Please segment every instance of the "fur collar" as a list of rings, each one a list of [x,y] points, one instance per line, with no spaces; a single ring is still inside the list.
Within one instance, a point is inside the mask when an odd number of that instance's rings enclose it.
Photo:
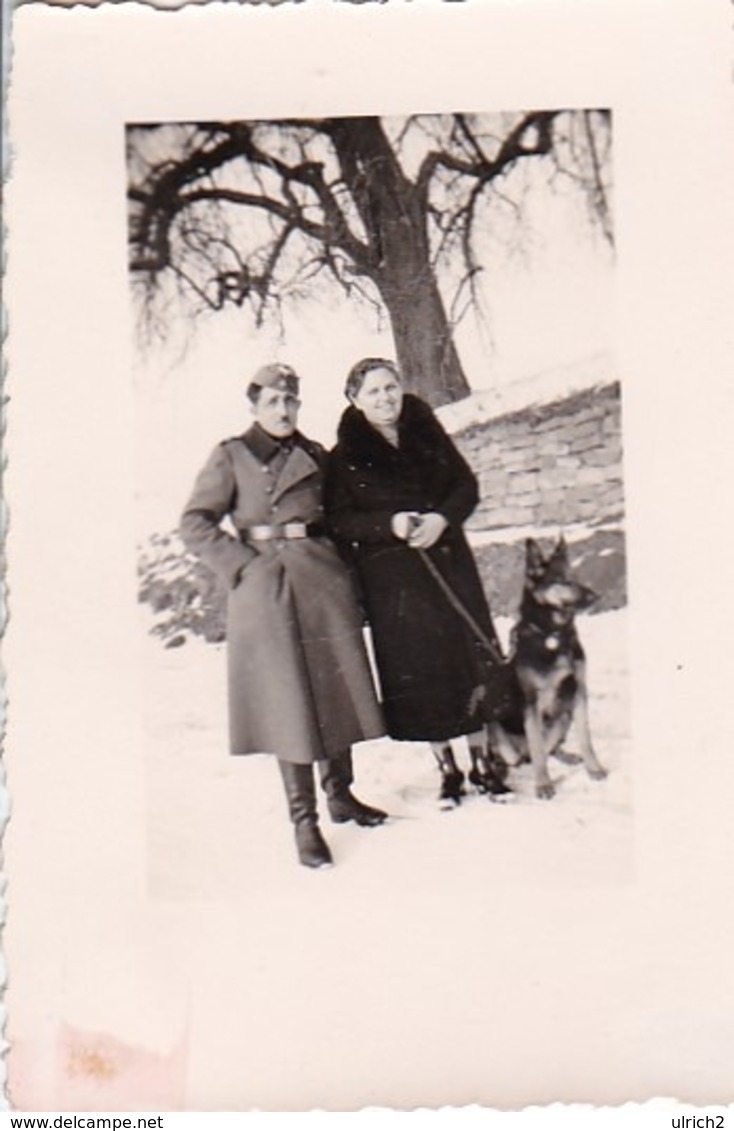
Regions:
[[[368,423],[363,413],[351,404],[344,412],[339,424],[337,449],[350,463],[365,464],[391,462],[407,455],[419,458],[432,458],[436,453],[440,444],[441,433],[431,409],[427,404],[415,395],[406,392],[398,424],[399,448],[395,448],[378,430]]]

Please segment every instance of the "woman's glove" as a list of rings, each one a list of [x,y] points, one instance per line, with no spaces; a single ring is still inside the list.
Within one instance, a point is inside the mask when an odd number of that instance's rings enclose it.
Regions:
[[[396,512],[391,519],[391,529],[394,536],[404,541],[408,541],[413,531],[420,522],[421,516],[416,512]]]
[[[437,512],[429,512],[421,515],[418,523],[414,524],[413,530],[408,539],[408,543],[411,548],[422,549],[427,549],[433,546],[441,537],[448,525],[447,519],[441,514]]]

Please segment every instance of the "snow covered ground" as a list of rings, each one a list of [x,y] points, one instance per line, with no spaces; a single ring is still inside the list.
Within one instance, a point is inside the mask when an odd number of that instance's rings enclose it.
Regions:
[[[356,748],[357,794],[391,813],[390,822],[376,829],[331,825],[326,815],[322,827],[334,853],[335,868],[313,874],[297,865],[279,776],[270,756],[232,757],[227,754],[225,683],[225,646],[208,645],[195,638],[180,648],[166,650],[148,636],[142,649],[146,707],[144,724],[149,781],[149,878],[151,895],[166,900],[236,900],[265,887],[291,899],[319,884],[354,890],[425,889],[440,893],[459,884],[471,890],[503,885],[591,886],[628,883],[633,877],[633,821],[626,642],[626,610],[580,618],[580,632],[588,655],[591,692],[591,724],[598,755],[610,772],[606,782],[590,782],[582,766],[552,765],[558,795],[551,802],[535,800],[529,766],[511,772],[516,795],[509,804],[497,804],[471,793],[458,809],[442,813],[437,802],[437,774],[428,745],[379,740]],[[499,632],[507,634],[510,624],[499,622]],[[466,769],[466,750],[459,755]]]
[[[468,396],[439,408],[437,412],[445,428],[452,434],[503,415],[554,402],[580,392],[610,384],[617,376],[614,357],[608,352],[599,352],[582,358],[575,362],[555,366],[523,376],[493,388],[476,389]]]

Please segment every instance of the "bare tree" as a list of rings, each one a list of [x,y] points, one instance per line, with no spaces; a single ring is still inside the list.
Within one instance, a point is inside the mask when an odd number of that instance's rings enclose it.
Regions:
[[[454,326],[476,297],[476,280],[482,268],[475,236],[502,209],[521,209],[523,174],[542,165],[550,181],[560,176],[577,187],[608,242],[612,241],[610,186],[611,125],[609,112],[552,110],[505,114],[450,114],[397,119],[371,117],[131,126],[128,131],[131,276],[147,325],[166,333],[174,299],[184,299],[189,314],[248,306],[259,324],[267,316],[281,316],[284,301],[312,294],[316,277],[329,277],[348,298],[357,298],[387,312],[398,359],[409,386],[436,405],[465,395],[469,388],[454,341]]]

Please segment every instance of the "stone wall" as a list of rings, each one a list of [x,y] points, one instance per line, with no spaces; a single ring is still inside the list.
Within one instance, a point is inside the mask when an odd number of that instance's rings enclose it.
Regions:
[[[627,603],[620,389],[615,381],[539,405],[499,415],[456,431],[453,438],[479,477],[481,501],[466,526],[493,613],[516,617],[523,588],[525,537],[532,536],[549,550],[561,528],[570,544],[572,565],[578,578],[600,595],[592,613],[618,608]]]
[[[624,510],[620,399],[620,386],[617,382],[576,393],[553,403],[529,407],[460,430],[453,437],[479,477],[481,502],[466,527],[471,531],[569,526],[579,523],[595,526],[622,521]]]

